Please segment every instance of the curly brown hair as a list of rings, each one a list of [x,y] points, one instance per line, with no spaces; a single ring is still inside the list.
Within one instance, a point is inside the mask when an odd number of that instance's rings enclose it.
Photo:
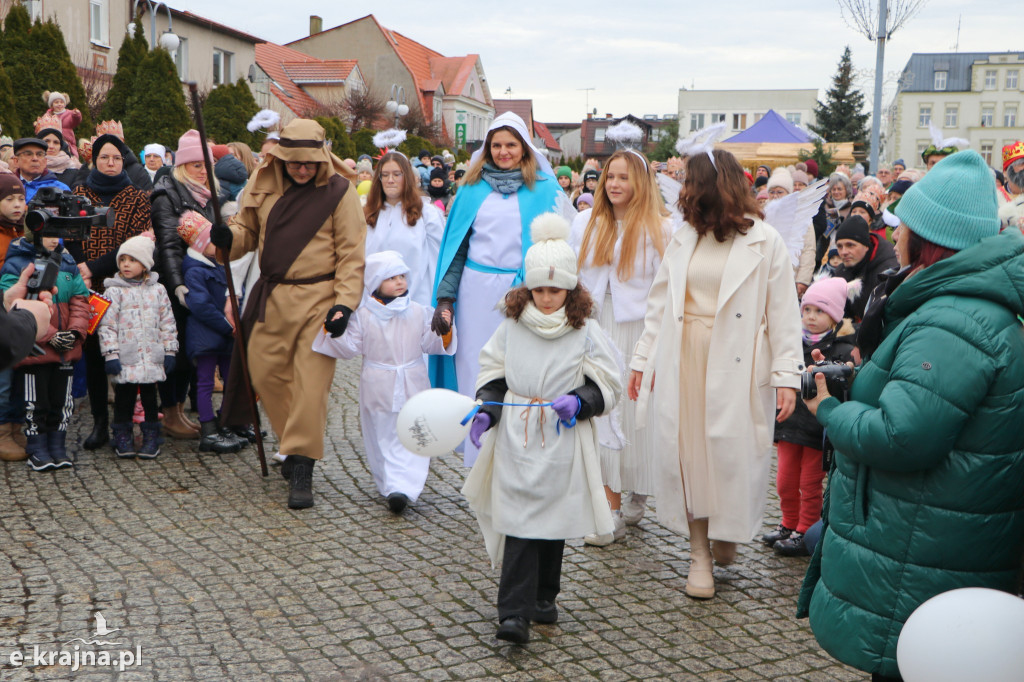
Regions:
[[[714,150],[714,165],[706,154],[701,153],[687,158],[685,179],[678,203],[679,208],[687,222],[701,235],[712,233],[718,242],[723,242],[736,234],[745,234],[753,224],[752,216],[764,219],[764,214],[749,190],[749,184],[738,161],[732,153],[722,150]]]
[[[569,324],[575,329],[581,329],[585,324],[587,319],[592,314],[594,303],[590,292],[579,282],[576,287],[568,293],[564,306]],[[505,315],[515,321],[519,320],[528,303],[532,302],[530,291],[524,284],[507,292],[505,296]]]

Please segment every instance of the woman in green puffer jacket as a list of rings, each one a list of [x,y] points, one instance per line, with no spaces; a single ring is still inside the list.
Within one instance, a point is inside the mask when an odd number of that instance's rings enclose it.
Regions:
[[[1015,229],[999,234],[996,192],[989,168],[976,152],[964,151],[945,158],[905,194],[895,213],[902,221],[896,233],[896,250],[903,268],[887,282],[887,298],[875,304],[875,321],[866,315],[862,353],[869,356],[855,378],[849,402],[841,403],[818,381],[818,397],[806,404],[826,430],[836,450],[824,506],[825,529],[805,578],[797,616],[808,618],[820,645],[838,660],[873,674],[873,680],[900,680],[896,656],[898,638],[904,622],[920,604],[939,593],[963,587],[984,587],[1016,593],[1020,585],[1024,547],[1024,329],[1019,318],[1024,312],[1024,236]]]

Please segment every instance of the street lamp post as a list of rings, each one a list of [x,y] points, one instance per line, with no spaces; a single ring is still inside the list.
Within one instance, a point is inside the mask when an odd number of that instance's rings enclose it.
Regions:
[[[173,31],[173,21],[170,8],[163,2],[148,0],[133,0],[132,17],[137,16],[139,3],[144,3],[150,15],[151,25],[150,37],[152,41],[151,50],[157,43],[168,51],[173,57],[180,44],[180,39]],[[156,13],[162,5],[166,9],[168,17],[168,29],[156,40]],[[128,25],[128,33],[134,37],[134,22]]]
[[[406,103],[404,88],[394,83],[391,88],[390,99],[385,103],[386,112],[394,114],[394,126],[398,127],[398,119],[409,113],[409,108]]]

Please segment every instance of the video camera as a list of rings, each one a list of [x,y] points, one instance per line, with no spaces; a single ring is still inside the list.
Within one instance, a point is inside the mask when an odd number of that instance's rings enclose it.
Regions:
[[[93,226],[112,226],[114,215],[107,207],[94,207],[87,197],[52,187],[42,187],[28,204],[28,211],[25,218],[26,228],[34,234],[33,241],[38,244],[37,237],[56,237],[64,240],[77,241],[85,241],[89,239]]]

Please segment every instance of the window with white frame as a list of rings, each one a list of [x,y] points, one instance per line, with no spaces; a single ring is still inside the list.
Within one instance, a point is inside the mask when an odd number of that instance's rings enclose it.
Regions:
[[[919,108],[919,118],[918,127],[927,127],[931,121],[932,107],[929,105],[921,105]]]
[[[980,152],[985,161],[987,165],[991,165],[992,161],[992,156],[994,144],[993,142],[985,142],[983,141],[980,146]]]
[[[916,158],[920,158],[925,149],[933,142],[929,141],[924,141],[918,140],[917,145],[917,149]]]
[[[705,114],[701,113],[692,113],[690,119],[690,132],[696,131],[701,129],[705,127]]]
[[[957,127],[958,123],[958,106],[947,106],[945,108],[944,127]]]
[[[594,138],[594,142],[605,142],[606,130],[604,127],[595,129]]]
[[[1004,109],[1004,127],[1016,127],[1016,122],[1018,109],[1017,105],[1006,105]]]
[[[710,116],[710,123],[713,124],[723,122],[725,122],[726,118],[726,113],[712,113]]]
[[[981,127],[990,127],[993,125],[994,117],[994,107],[990,106],[983,106],[981,113]]]
[[[1006,89],[1016,90],[1018,87],[1018,77],[1019,71],[1016,69],[1012,69],[1007,71],[1006,76]]]
[[[746,124],[747,114],[733,114],[733,118],[732,125],[733,130],[746,130]]]
[[[90,32],[90,42],[109,46],[109,0],[90,0],[89,6]]]
[[[939,91],[943,91],[946,89],[948,72],[946,71],[936,71],[934,74],[934,90]]]
[[[438,124],[441,120],[442,110],[442,102],[440,98],[435,98],[433,102],[433,121]]]
[[[787,121],[794,125],[799,126],[801,125],[802,115],[798,112],[794,113],[786,113],[785,117]]]
[[[233,82],[233,53],[215,48],[213,52],[213,82],[214,86]]]
[[[984,71],[984,90],[994,90],[997,86],[997,70],[993,69]]]
[[[23,0],[23,5],[29,13],[30,20],[34,23],[37,19],[42,20],[42,0]]]
[[[178,74],[179,79],[183,81],[188,80],[188,39],[180,36],[180,43],[174,55],[174,59]]]

